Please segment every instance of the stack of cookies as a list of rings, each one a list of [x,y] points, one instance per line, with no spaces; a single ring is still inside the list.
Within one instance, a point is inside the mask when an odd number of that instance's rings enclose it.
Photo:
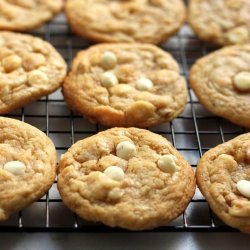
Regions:
[[[72,31],[78,35],[100,43],[78,53],[72,63],[71,70],[66,78],[66,63],[51,45],[39,38],[9,31],[27,31],[42,25],[53,17],[62,9],[63,1],[20,1],[0,1],[0,114],[6,114],[56,90],[62,85],[65,101],[70,108],[90,121],[112,128],[76,143],[60,158],[58,173],[58,188],[65,204],[83,219],[95,222],[101,222],[112,227],[120,227],[131,230],[145,230],[165,225],[183,213],[193,196],[195,189],[195,178],[192,168],[187,162],[166,139],[144,128],[172,121],[183,111],[187,102],[187,85],[180,73],[179,66],[172,56],[155,45],[167,39],[178,31],[186,19],[186,9],[182,0],[66,0],[65,11]],[[188,13],[189,21],[196,34],[203,40],[223,45],[236,44],[213,53],[195,63],[190,72],[190,82],[201,103],[210,111],[239,125],[250,127],[250,45],[249,4],[247,0],[190,0]],[[56,173],[55,148],[51,141],[39,131],[27,124],[7,118],[0,118],[0,207],[0,221],[7,219],[9,215],[23,208],[44,195],[52,184]],[[248,170],[250,161],[250,138],[248,133],[208,152],[202,159],[198,167],[197,176],[199,187],[216,213],[227,223],[245,232],[250,232],[249,195],[250,175]],[[6,187],[13,192],[5,192]],[[20,189],[20,185],[26,188]]]

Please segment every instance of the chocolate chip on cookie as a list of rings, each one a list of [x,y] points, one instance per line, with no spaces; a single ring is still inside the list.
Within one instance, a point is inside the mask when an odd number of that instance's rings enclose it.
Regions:
[[[33,202],[44,196],[53,183],[56,175],[56,151],[54,146],[50,139],[45,134],[34,127],[20,121],[12,119],[0,117],[0,221],[4,221],[12,214],[24,208]]]
[[[206,152],[200,161],[197,168],[197,180],[199,188],[207,200],[210,206],[217,216],[227,224],[240,230],[246,233],[250,233],[250,156],[250,132],[237,137]]]
[[[244,45],[236,45],[221,49],[206,56],[198,60],[192,67],[190,74],[190,83],[200,101],[210,112],[227,119],[236,124],[247,127],[250,127],[250,44]]]
[[[191,167],[185,160],[164,137],[142,129],[130,128],[113,128],[79,141],[72,146],[61,158],[59,165],[58,187],[62,198],[65,204],[82,218],[90,221],[101,222],[112,227],[120,227],[132,230],[142,230],[149,229],[165,225],[172,220],[179,216],[185,209],[189,203],[194,193],[195,187],[195,181],[194,174]]]
[[[28,31],[37,28],[45,23],[50,20],[62,10],[63,6],[63,0],[44,0],[40,1],[34,0],[0,0],[0,30],[21,31]]]
[[[67,16],[72,30],[77,34],[81,36],[86,37],[94,41],[101,42],[137,42],[158,44],[177,32],[184,22],[186,18],[186,12],[184,4],[182,0],[125,0],[121,1],[117,0],[113,1],[107,0],[69,0],[66,2],[65,11]]]
[[[23,106],[46,95],[51,93],[60,87],[66,74],[66,64],[63,59],[55,49],[48,43],[39,38],[34,37],[30,35],[26,35],[9,32],[0,32],[0,114],[5,114]]]
[[[146,127],[170,121],[180,114],[183,110],[187,101],[187,92],[185,80],[179,73],[179,68],[172,56],[153,45],[139,44],[105,44],[93,46],[86,50],[79,53],[74,60],[71,71],[63,84],[63,91],[65,100],[72,109],[78,112],[94,122],[98,122],[107,126],[127,126]]]
[[[212,42],[220,45],[237,44],[241,44],[250,42],[250,4],[249,0],[190,0],[189,7],[188,16],[189,22],[192,27],[194,31],[201,40]]]

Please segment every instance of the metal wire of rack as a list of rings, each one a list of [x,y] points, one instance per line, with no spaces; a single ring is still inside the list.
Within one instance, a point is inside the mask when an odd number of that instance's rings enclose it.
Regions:
[[[205,151],[240,134],[245,132],[245,130],[209,113],[201,106],[191,88],[188,86],[189,99],[185,110],[180,116],[170,123],[157,126],[150,129],[154,132],[162,135],[169,139],[177,149],[189,162],[194,169],[199,159]],[[54,142],[56,146],[58,157],[68,149],[75,141],[85,138],[105,129],[104,127],[92,124],[72,112],[67,108],[60,90],[56,92],[6,116],[24,121],[38,128],[46,133]],[[46,195],[20,212],[14,215],[7,221],[0,224],[0,232],[120,232],[125,230],[114,228],[110,228],[100,224],[95,224],[84,221],[67,209],[62,202],[60,196],[56,187],[57,181],[55,181],[52,187]],[[184,214],[169,224],[151,231],[152,232],[219,232],[236,231],[222,223],[211,211],[207,203],[197,188],[195,195]],[[181,73],[187,80],[190,66],[193,64],[195,60],[215,49],[201,42],[195,38],[190,29],[186,24],[177,35],[161,45],[161,48],[171,53],[179,63],[181,69]],[[62,14],[49,24],[34,32],[34,35],[39,36],[48,41],[61,53],[70,66],[72,59],[77,52],[90,46],[90,42],[81,38],[74,36],[70,31],[64,16]]]

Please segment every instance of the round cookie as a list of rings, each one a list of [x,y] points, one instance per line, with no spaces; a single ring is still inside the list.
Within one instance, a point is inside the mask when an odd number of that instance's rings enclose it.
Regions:
[[[44,133],[32,126],[20,121],[12,119],[0,117],[0,222],[5,220],[12,214],[22,209],[43,196],[52,185],[56,175],[56,153],[55,148],[52,142]]]
[[[240,230],[246,233],[250,233],[250,132],[237,137],[206,152],[199,162],[196,173],[198,186],[216,215],[227,224]]]
[[[178,66],[172,56],[153,45],[141,44],[103,44],[93,46],[86,50],[79,53],[74,60],[71,71],[63,84],[63,91],[65,99],[70,107],[86,117],[93,122],[98,122],[107,126],[120,126],[127,127],[131,126],[142,127],[147,127],[166,122],[172,120],[182,112],[187,101],[187,91],[184,78],[180,76]]]
[[[192,67],[190,73],[190,82],[192,87],[200,101],[210,112],[229,120],[232,122],[241,126],[250,127],[250,44],[244,45],[237,45],[224,48],[210,54],[198,60]]]
[[[114,128],[77,142],[62,156],[59,165],[58,187],[62,198],[65,204],[82,218],[90,221],[101,222],[112,227],[120,227],[132,230],[143,230],[158,227],[166,224],[183,213],[189,202],[193,196],[195,188],[195,181],[194,174],[191,167],[172,145],[165,138],[161,136],[145,130],[133,128]]]
[[[37,28],[45,23],[50,20],[62,10],[63,4],[63,0],[42,0],[36,1],[38,0],[0,0],[0,30],[23,31],[28,31]]]
[[[5,114],[23,106],[46,95],[51,93],[60,87],[66,74],[66,64],[63,59],[55,49],[48,43],[39,38],[28,35],[19,34],[10,32],[0,32],[0,114]]]
[[[191,26],[194,31],[198,37],[202,40],[212,42],[221,45],[236,44],[240,44],[250,42],[250,4],[249,0],[190,0],[188,14],[188,19]]]
[[[97,42],[131,42],[150,43],[157,44],[166,39],[178,31],[183,24],[186,18],[186,12],[184,4],[182,0],[125,0],[120,1],[100,0],[68,0],[64,8],[72,30],[77,34]]]

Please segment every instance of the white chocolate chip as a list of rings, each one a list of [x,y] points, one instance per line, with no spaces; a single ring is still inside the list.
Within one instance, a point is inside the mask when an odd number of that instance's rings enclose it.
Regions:
[[[247,42],[249,39],[249,31],[244,27],[239,27],[235,28],[227,33],[227,37],[230,42],[236,44]]]
[[[108,51],[103,54],[101,63],[103,68],[106,69],[110,69],[114,68],[114,67],[117,63],[117,58],[115,54],[112,52]]]
[[[158,162],[157,163],[159,168],[164,172],[167,173],[174,173],[176,170],[175,156],[170,154],[168,154],[163,156],[158,160]]]
[[[39,70],[34,70],[30,72],[28,76],[28,84],[32,86],[34,86],[45,85],[49,83],[49,79],[47,75],[43,72]]]
[[[124,142],[120,142],[116,147],[116,155],[120,158],[125,159],[123,160],[128,160],[132,157],[135,156],[136,152],[136,148],[134,144],[128,141],[122,141]]]
[[[17,161],[10,161],[12,162],[8,162],[4,165],[3,169],[13,174],[18,175],[23,175],[25,173],[26,167],[23,162]]]
[[[111,166],[107,168],[106,168],[104,172],[105,176],[106,175],[113,180],[118,181],[122,181],[124,178],[124,174],[123,170],[119,167],[115,166]]]
[[[116,76],[113,73],[109,72],[105,72],[101,77],[101,81],[102,85],[106,88],[109,88],[114,86],[118,84],[118,80]]]
[[[240,193],[244,196],[248,198],[250,198],[250,181],[245,180],[241,180],[237,182],[237,188]]]
[[[42,161],[36,161],[35,168],[39,170],[44,169],[44,165]]]
[[[123,195],[124,191],[117,187],[116,187],[114,188],[109,192],[108,197],[109,199],[113,201],[117,201],[120,200],[120,199]]]
[[[22,62],[22,60],[19,56],[15,55],[11,55],[6,57],[2,60],[2,64],[4,68],[7,73],[11,72],[17,69],[21,66]]]
[[[144,91],[148,91],[152,90],[153,86],[153,82],[149,79],[145,78],[140,78],[136,83],[136,88],[139,90]]]
[[[242,91],[250,90],[250,72],[242,72],[238,74],[234,77],[234,84],[236,88]]]

